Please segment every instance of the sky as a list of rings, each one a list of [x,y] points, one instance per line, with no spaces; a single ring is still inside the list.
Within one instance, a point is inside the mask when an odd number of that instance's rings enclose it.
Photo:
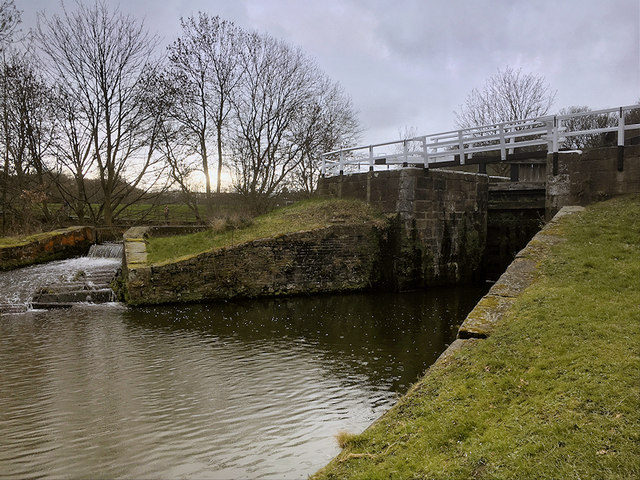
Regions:
[[[417,136],[455,129],[455,114],[473,88],[481,89],[488,77],[509,66],[544,78],[557,96],[549,114],[566,107],[582,104],[597,109],[640,103],[640,0],[263,0],[106,0],[110,4],[143,21],[150,32],[159,35],[165,46],[180,35],[180,18],[203,12],[219,16],[249,30],[264,32],[300,47],[334,80],[339,82],[352,100],[362,125],[361,145],[400,139],[407,129]],[[48,16],[61,12],[59,0],[15,0],[16,7],[22,11],[23,31],[36,26],[38,11]],[[72,9],[75,2],[67,0],[64,5]]]

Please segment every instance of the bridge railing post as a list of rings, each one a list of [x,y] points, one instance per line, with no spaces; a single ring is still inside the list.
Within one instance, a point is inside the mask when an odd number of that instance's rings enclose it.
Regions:
[[[624,139],[625,121],[622,107],[621,106],[619,110],[618,127],[618,146],[624,146]]]
[[[424,161],[424,169],[428,169],[429,167],[429,155],[428,150],[426,137],[423,137],[422,140],[423,159]]]
[[[343,175],[344,171],[344,151],[340,151],[339,166],[339,174],[342,175]]]
[[[371,144],[369,147],[369,171],[373,171],[374,169],[374,162],[373,151],[373,147]]]
[[[618,127],[618,142],[617,165],[617,170],[621,173],[624,169],[624,140],[625,120],[622,106],[619,110]]]
[[[324,154],[322,155],[321,172],[321,176],[324,178],[326,175],[326,155]]]
[[[408,165],[408,152],[407,139],[403,140],[403,162],[402,166],[405,167],[409,166]]]
[[[465,164],[464,143],[462,130],[458,131],[459,151],[460,155],[459,156],[460,161],[460,165],[464,165]]]
[[[557,176],[559,172],[559,156],[558,152],[559,148],[559,125],[557,116],[553,116],[552,141],[552,153],[553,157],[552,162],[552,172],[553,176]]]
[[[499,125],[500,147],[500,151],[501,161],[505,161],[506,159],[505,133],[505,129],[503,124]]]

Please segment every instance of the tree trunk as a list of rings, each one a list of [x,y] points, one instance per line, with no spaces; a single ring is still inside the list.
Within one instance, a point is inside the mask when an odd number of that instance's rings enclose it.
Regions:
[[[9,159],[8,148],[5,152],[4,167],[3,174],[2,197],[2,235],[5,237],[6,233],[7,193],[9,180]]]
[[[111,228],[113,220],[113,213],[112,209],[110,193],[105,191],[105,194],[103,212],[104,225]]]
[[[223,162],[222,157],[222,126],[221,124],[217,124],[217,138],[218,160],[217,179],[217,183],[216,192],[220,194],[221,188],[221,175]]]
[[[202,160],[204,175],[205,173],[206,203],[206,207],[207,217],[211,217],[212,213],[212,205],[211,188],[210,173],[209,169],[207,152],[205,139],[202,136],[200,140],[201,144]]]
[[[84,223],[84,219],[85,203],[84,198],[86,198],[84,183],[82,176],[76,175],[75,180],[76,178],[77,197],[74,203],[75,203],[74,211],[78,218],[79,223]]]

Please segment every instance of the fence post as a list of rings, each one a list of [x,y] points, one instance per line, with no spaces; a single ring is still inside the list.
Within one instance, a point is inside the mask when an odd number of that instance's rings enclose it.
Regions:
[[[369,171],[373,171],[374,169],[373,147],[371,144],[369,147]]]
[[[344,151],[341,150],[340,152],[339,169],[339,175],[343,175],[344,171]]]

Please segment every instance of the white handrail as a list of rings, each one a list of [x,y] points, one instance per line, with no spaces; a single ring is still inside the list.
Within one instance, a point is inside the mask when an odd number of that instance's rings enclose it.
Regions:
[[[426,169],[432,165],[457,159],[460,164],[477,153],[496,152],[500,154],[500,161],[504,162],[517,149],[535,146],[547,145],[547,150],[553,153],[558,152],[560,142],[569,137],[617,132],[618,145],[624,145],[624,132],[633,129],[640,129],[640,123],[626,124],[624,115],[632,110],[640,109],[640,104],[564,115],[554,115],[510,121],[414,137],[406,139],[353,147],[323,153],[321,170],[323,177],[338,167],[340,174],[344,173],[345,167],[351,165],[369,164],[369,170],[374,170],[375,165],[422,164]],[[609,115],[609,126],[577,130],[571,130],[569,121],[583,117]],[[383,147],[396,146],[396,151],[392,153],[376,151]],[[616,117],[614,126],[612,114]]]

